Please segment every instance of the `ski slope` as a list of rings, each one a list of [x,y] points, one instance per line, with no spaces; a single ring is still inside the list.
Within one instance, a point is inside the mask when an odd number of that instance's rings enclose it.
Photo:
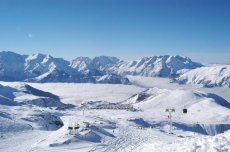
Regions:
[[[10,105],[0,105],[0,151],[9,152],[58,152],[62,151],[71,152],[76,151],[83,152],[88,151],[95,152],[107,151],[112,152],[135,151],[133,152],[146,151],[203,151],[222,151],[226,152],[230,151],[230,116],[229,97],[230,91],[228,87],[210,88],[205,88],[195,85],[180,85],[176,83],[171,83],[170,79],[164,78],[156,78],[128,76],[133,85],[98,84],[50,83],[28,83],[26,84],[40,91],[41,94],[35,94],[31,92],[25,92],[25,84],[20,82],[0,82],[3,88],[8,87],[12,93],[6,94],[0,90],[0,95],[8,98],[13,102],[20,103],[26,100],[33,100],[45,95],[54,98],[57,96],[61,103],[66,104],[73,104],[75,107],[59,110],[55,107],[50,107],[38,106],[33,103],[18,106]],[[173,134],[169,134],[168,113],[164,109],[173,107],[176,111],[172,113],[173,129]],[[68,127],[78,125],[80,126],[76,134],[69,134]],[[188,113],[184,115],[182,111],[185,106],[188,110]]]

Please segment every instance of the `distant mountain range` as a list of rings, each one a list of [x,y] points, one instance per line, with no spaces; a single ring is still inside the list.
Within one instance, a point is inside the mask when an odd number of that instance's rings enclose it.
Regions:
[[[82,83],[86,82],[97,83],[114,83],[128,84],[129,80],[122,76],[115,74],[111,73],[107,73],[103,68],[108,66],[112,66],[119,61],[117,58],[111,57],[105,57],[103,56],[94,58],[93,60],[85,57],[79,57],[71,61],[68,61],[61,58],[55,58],[49,55],[39,54],[26,55],[22,55],[12,52],[4,51],[0,53],[0,80],[5,81],[17,81],[40,82],[71,82]]]
[[[108,69],[108,71],[118,73],[116,74],[125,75],[135,75],[139,76],[156,77],[156,76],[163,77],[175,77],[177,72],[180,70],[185,69],[194,69],[203,66],[202,64],[191,61],[192,60],[187,57],[183,57],[178,55],[174,56],[165,55],[163,56],[145,57],[138,60],[127,62],[122,61],[112,67]]]
[[[178,78],[177,81],[181,83],[193,83],[185,76],[187,71],[192,71],[191,69],[203,68],[203,65],[199,63],[193,61],[187,57],[178,56],[171,56],[167,55],[161,56],[145,57],[138,60],[126,62],[114,57],[102,56],[96,57],[92,59],[87,57],[78,57],[73,60],[69,61],[62,58],[55,58],[49,55],[39,54],[26,55],[22,55],[12,52],[4,51],[0,53],[0,81],[15,81],[38,82],[57,82],[94,83],[130,84],[130,83],[127,77],[125,76],[130,75],[142,76],[155,77],[163,77]],[[229,85],[229,65],[227,68],[227,73],[223,81],[227,81],[228,82],[220,83],[216,86]],[[206,72],[202,72],[202,75],[207,74]],[[193,72],[188,73],[192,74]]]

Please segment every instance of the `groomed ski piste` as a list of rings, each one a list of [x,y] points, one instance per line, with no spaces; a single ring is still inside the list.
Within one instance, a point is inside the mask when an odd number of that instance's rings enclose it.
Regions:
[[[229,87],[219,87],[207,88],[197,85],[187,84],[181,85],[174,83],[168,78],[157,78],[129,76],[131,85],[111,84],[93,84],[87,83],[83,84],[67,83],[35,83],[13,82],[0,82],[0,151],[5,152],[83,152],[89,151],[92,152],[100,152],[104,151],[109,152],[148,152],[165,151],[169,152],[173,151],[196,152],[216,151],[226,152],[230,152],[230,91]],[[172,128],[170,128],[169,113],[166,109],[174,109],[171,114]],[[187,108],[187,113],[182,112]]]

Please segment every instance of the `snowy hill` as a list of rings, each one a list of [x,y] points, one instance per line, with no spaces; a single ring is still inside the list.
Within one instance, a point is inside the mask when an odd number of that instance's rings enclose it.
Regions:
[[[151,113],[155,116],[162,117],[162,112],[167,108],[174,108],[177,112],[176,116],[175,121],[183,122],[187,122],[189,123],[197,121],[198,119],[193,117],[193,115],[199,115],[199,123],[210,123],[214,121],[224,121],[229,119],[230,103],[223,98],[215,94],[189,90],[179,89],[172,90],[155,88],[152,88],[147,90],[128,99],[125,103],[129,103],[134,105],[134,107],[138,107],[141,110]],[[186,107],[189,111],[189,115],[182,117],[182,109]]]
[[[0,100],[0,120],[0,147],[2,151],[12,152],[17,151],[32,151],[36,152],[51,151],[78,151],[82,152],[89,151],[95,151],[97,152],[106,151],[110,152],[115,151],[121,152],[126,151],[132,151],[136,152],[143,151],[204,151],[210,150],[215,151],[230,151],[229,140],[230,119],[229,115],[230,109],[229,88],[225,87],[219,88],[205,88],[194,85],[180,85],[176,83],[170,83],[170,79],[165,78],[130,76],[131,85],[112,84],[68,83],[38,83],[6,82],[0,82],[0,95],[7,100]],[[175,108],[175,112],[172,113],[172,122],[173,134],[169,134],[170,130],[168,112],[165,111],[166,108]],[[72,104],[76,105],[70,109],[55,108],[60,104]],[[69,131],[69,127],[75,127],[78,126],[78,130]],[[187,108],[187,114],[183,113],[183,108]],[[11,105],[11,101],[17,104],[18,105]]]
[[[171,77],[175,76],[175,75],[178,70],[185,69],[192,69],[203,66],[200,64],[192,61],[189,58],[180,56],[172,56],[167,55],[163,56],[146,57],[139,60],[127,62],[121,62],[116,65],[115,66],[110,68],[109,71],[119,74],[124,75],[131,75],[144,76],[153,77],[157,76],[164,77]]]
[[[206,87],[225,86],[226,86],[230,87],[230,65],[214,65],[212,66],[202,67],[188,71],[179,76],[176,80],[178,82],[182,84],[200,84]]]
[[[16,85],[7,86],[9,85],[3,86],[5,85],[0,85],[0,105],[14,106],[27,105],[33,105],[41,107],[50,107],[65,108],[69,108],[73,107],[73,105],[67,104],[65,104],[61,102],[59,97],[51,93],[40,90],[33,87],[27,84],[20,83]]]

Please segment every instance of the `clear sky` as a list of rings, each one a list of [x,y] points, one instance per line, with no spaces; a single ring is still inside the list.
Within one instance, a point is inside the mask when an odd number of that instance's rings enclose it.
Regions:
[[[122,59],[135,59],[146,56],[163,55],[167,54],[174,55],[185,55],[196,61],[206,62],[230,63],[230,0],[0,0],[0,51],[7,50],[22,54],[41,53],[51,54],[56,57],[62,57],[68,59],[72,59],[78,56],[87,56],[92,57],[102,55],[116,56]]]

